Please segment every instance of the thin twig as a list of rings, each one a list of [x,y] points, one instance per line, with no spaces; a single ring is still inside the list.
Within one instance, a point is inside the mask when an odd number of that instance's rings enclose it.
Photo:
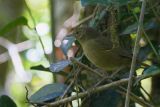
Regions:
[[[66,94],[72,86],[73,85],[75,80],[72,80],[68,87],[67,88],[64,92],[60,99],[63,99]]]
[[[79,93],[78,92],[78,88],[77,84],[78,86],[77,81],[76,79],[76,85],[75,88],[77,97]],[[80,107],[80,104],[79,99],[76,99],[77,103],[78,103],[78,107]]]
[[[75,25],[72,27],[75,29],[81,25],[82,24],[94,17],[96,13],[98,6],[99,5],[97,5],[94,10],[92,14],[86,17],[80,21]]]
[[[44,53],[45,58],[50,62],[49,63],[51,62],[48,60],[48,57],[45,51],[45,48],[41,38],[40,37],[40,36],[37,31],[36,28],[36,22],[29,7],[26,2],[26,0],[24,3],[28,12],[30,17],[31,17],[33,24],[34,27],[32,28],[28,26],[30,29],[34,29],[36,33],[38,36],[38,38],[42,47],[42,49]]]
[[[78,27],[82,24],[91,19],[94,15],[92,13],[91,15],[78,22],[74,27],[73,25],[73,28],[77,28]]]
[[[62,96],[61,96],[59,100],[62,100],[68,92],[73,84],[74,82],[74,81],[73,79],[67,88],[64,92]],[[65,103],[64,105],[60,105],[60,107],[65,107]]]
[[[67,88],[64,92],[62,96],[61,95],[60,100],[62,100],[70,89],[73,85],[75,82],[75,80],[76,82],[79,74],[80,74],[81,70],[82,69],[77,69],[77,71],[74,75],[74,79],[72,80]],[[59,107],[64,107],[62,105]],[[78,101],[79,103],[79,100]]]
[[[88,70],[102,77],[104,76],[99,72],[95,70],[94,70],[91,68],[82,63],[78,61],[74,58],[71,58],[71,61],[86,69],[87,70]]]
[[[155,7],[157,5],[157,3],[155,3],[155,6],[152,6],[153,5],[153,2],[151,0],[148,0],[148,3],[151,8],[151,9],[154,15],[154,14],[159,23],[160,22],[160,18],[157,11],[155,10]],[[157,2],[158,2],[158,1]],[[159,4],[159,3],[158,4]]]
[[[148,96],[150,101],[153,103],[154,103],[154,101],[152,97],[144,88],[144,87],[141,86],[142,91]]]
[[[108,79],[110,78],[107,76],[105,77],[104,77],[93,86],[96,87],[98,86]]]
[[[130,72],[128,85],[127,90],[126,98],[125,103],[125,107],[129,107],[129,101],[130,103],[129,95],[131,91],[132,82],[133,80],[133,76],[136,66],[136,62],[137,56],[139,49],[139,45],[138,45],[141,35],[143,22],[145,9],[146,3],[146,1],[144,0],[142,2],[142,4],[140,16],[138,28],[137,33],[135,44],[133,54],[131,66]]]
[[[145,101],[141,99],[133,93],[131,92],[129,96],[131,100],[143,106],[144,107],[154,107],[152,105],[147,102],[145,102]],[[121,90],[116,89],[117,92],[123,95],[126,95],[126,89],[124,87],[120,86],[118,86]],[[95,87],[99,85],[106,80],[107,81],[111,83],[112,82],[114,82],[109,78],[103,78],[102,80],[95,85]],[[120,91],[122,90],[125,92]]]
[[[29,91],[27,87],[28,86],[25,86],[26,92],[26,99],[28,103],[29,101]],[[35,107],[37,107],[33,104],[31,104]]]
[[[147,102],[146,102],[138,97],[138,96],[131,92],[129,96],[131,100],[139,104],[144,107],[153,107],[153,105],[152,105]],[[126,95],[126,89],[124,87],[120,86],[119,85],[120,89],[121,89],[125,92],[119,91],[121,90],[116,90],[117,92],[123,95]]]
[[[156,56],[159,61],[160,59],[159,55],[152,43],[144,29],[143,30],[144,35],[152,49]]]
[[[25,85],[26,93],[26,99],[29,103],[29,98],[28,95],[29,97],[29,92],[26,86]]]

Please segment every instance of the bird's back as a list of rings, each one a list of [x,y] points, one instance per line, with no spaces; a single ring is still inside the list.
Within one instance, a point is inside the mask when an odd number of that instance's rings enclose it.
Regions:
[[[79,41],[82,46],[84,53],[89,60],[94,64],[99,67],[105,70],[110,71],[116,70],[118,68],[122,66],[129,65],[131,61],[132,60],[128,57],[131,56],[131,53],[127,52],[128,51],[124,49],[119,46],[120,47],[113,47],[113,45],[110,39],[109,39],[93,29],[89,28],[87,28],[82,36],[82,39],[79,39]]]

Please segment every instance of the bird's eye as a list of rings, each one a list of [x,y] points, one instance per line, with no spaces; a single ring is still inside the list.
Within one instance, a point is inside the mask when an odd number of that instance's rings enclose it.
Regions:
[[[76,36],[79,35],[79,31],[76,30],[75,33]]]
[[[77,38],[81,38],[82,37],[82,33],[80,29],[76,29],[74,34],[75,34],[76,39]]]

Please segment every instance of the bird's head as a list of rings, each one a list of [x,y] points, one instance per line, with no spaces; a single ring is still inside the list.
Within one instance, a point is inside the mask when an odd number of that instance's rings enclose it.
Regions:
[[[93,28],[89,27],[80,27],[76,29],[75,28],[74,34],[76,38],[79,42],[83,42],[93,39],[97,38],[100,34],[101,35],[100,33]]]

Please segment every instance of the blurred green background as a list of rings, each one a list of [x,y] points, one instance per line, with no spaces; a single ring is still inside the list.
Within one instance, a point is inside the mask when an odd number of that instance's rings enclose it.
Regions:
[[[0,95],[9,95],[16,103],[20,107],[27,107],[30,105],[26,101],[26,92],[25,85],[29,91],[29,95],[30,95],[40,88],[46,84],[53,82],[53,77],[51,73],[38,71],[34,70],[30,70],[30,67],[35,66],[41,64],[46,67],[50,66],[49,65],[49,61],[44,57],[44,53],[40,42],[38,36],[40,36],[44,46],[45,52],[47,56],[51,58],[53,54],[52,37],[60,28],[65,20],[72,14],[73,8],[72,9],[73,0],[52,0],[54,1],[48,0],[0,0],[0,30],[6,25],[21,16],[23,16],[27,19],[29,27],[25,26],[16,26],[10,31],[4,34],[5,35],[0,35],[0,40],[4,41],[0,43]],[[10,48],[12,46],[16,46],[19,45],[18,51]],[[52,17],[54,17],[56,21],[54,21]],[[51,14],[52,11],[55,14]],[[18,55],[18,59],[16,59],[17,55]],[[13,57],[10,56],[12,53]],[[16,51],[19,52],[18,53],[14,52]],[[36,32],[34,29],[35,26]],[[3,47],[3,43],[5,43]],[[57,9],[55,10],[52,9]],[[10,44],[12,45],[7,45]]]

